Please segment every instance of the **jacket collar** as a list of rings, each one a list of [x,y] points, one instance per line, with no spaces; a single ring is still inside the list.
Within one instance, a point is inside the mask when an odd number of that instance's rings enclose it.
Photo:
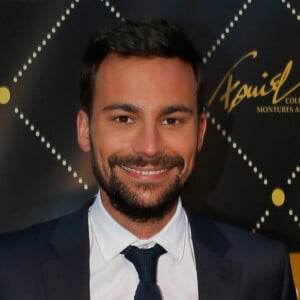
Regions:
[[[53,232],[52,238],[50,242],[50,246],[53,250],[53,256],[48,260],[43,262],[41,267],[47,300],[58,300],[73,299],[88,300],[90,296],[89,295],[89,244],[88,221],[88,211],[89,205],[86,205],[84,208],[77,212],[61,218],[58,222]]]
[[[77,212],[64,217],[59,220],[53,233],[50,245],[54,251],[55,255],[41,265],[47,300],[62,300],[69,299],[88,300],[90,296],[89,291],[89,243],[88,220],[88,211],[90,203]],[[206,217],[197,215],[187,211],[188,216],[191,228],[196,263],[198,282],[198,292],[200,300],[227,299],[235,299],[240,280],[242,267],[240,263],[226,259],[226,255],[230,249],[231,245],[226,237],[216,224]]]
[[[217,224],[206,217],[201,215],[197,215],[187,211],[190,223],[196,262],[198,282],[198,288],[199,298],[203,300],[222,299],[235,299],[237,292],[241,275],[242,266],[239,262],[235,262],[227,259],[226,256],[230,250],[231,244],[224,234],[220,229]]]

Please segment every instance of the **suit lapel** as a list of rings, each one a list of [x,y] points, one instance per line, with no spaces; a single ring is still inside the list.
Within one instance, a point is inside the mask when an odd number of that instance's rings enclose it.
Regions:
[[[214,222],[205,217],[199,215],[195,216],[191,213],[188,212],[191,227],[194,250],[195,254],[198,282],[198,289],[199,299],[204,300],[227,299],[235,300],[241,275],[241,267],[240,263],[226,260],[225,256],[230,247],[230,243]]]
[[[71,215],[61,218],[53,232],[51,243],[53,254],[48,260],[43,262],[41,267],[45,291],[45,299],[50,300],[63,300],[67,299],[78,300],[89,300],[89,244],[88,221],[88,207],[85,208]],[[187,212],[190,222],[197,269],[199,299],[204,300],[229,299],[235,300],[241,274],[241,265],[236,262],[226,260],[225,257],[230,248],[230,243],[215,223],[205,217],[197,215]]]
[[[63,300],[67,299],[78,300],[89,300],[89,244],[88,221],[88,207],[80,211],[62,218],[61,218],[54,231],[50,245],[53,249],[53,256],[48,260],[43,262],[41,266],[46,298],[48,300]]]

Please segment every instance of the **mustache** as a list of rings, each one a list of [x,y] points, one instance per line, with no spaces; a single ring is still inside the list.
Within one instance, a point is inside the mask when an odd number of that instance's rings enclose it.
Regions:
[[[110,167],[113,168],[117,166],[125,165],[129,167],[135,167],[154,166],[158,166],[164,168],[164,169],[176,167],[181,171],[183,169],[184,165],[184,160],[181,156],[177,155],[176,156],[162,155],[157,156],[153,157],[147,157],[140,155],[135,155],[123,156],[113,155],[109,157],[108,162]]]

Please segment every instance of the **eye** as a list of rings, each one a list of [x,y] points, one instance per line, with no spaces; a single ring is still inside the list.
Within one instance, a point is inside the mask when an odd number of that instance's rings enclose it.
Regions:
[[[133,121],[130,117],[123,115],[124,116],[119,116],[114,119],[119,123],[133,123]]]
[[[175,118],[168,118],[164,120],[163,120],[162,124],[167,125],[177,125],[181,123],[179,119]]]

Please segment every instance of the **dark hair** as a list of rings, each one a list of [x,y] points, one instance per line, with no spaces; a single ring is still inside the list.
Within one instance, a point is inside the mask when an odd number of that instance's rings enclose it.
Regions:
[[[164,58],[178,57],[192,66],[197,83],[198,110],[201,111],[203,107],[200,101],[199,93],[202,80],[202,59],[200,54],[181,28],[176,24],[163,20],[146,19],[137,21],[127,21],[121,22],[112,27],[96,31],[92,36],[84,53],[82,59],[81,77],[80,84],[81,108],[91,115],[92,109],[92,103],[94,92],[94,86],[95,76],[100,65],[107,55],[111,53],[126,57],[129,56],[136,56],[149,58],[154,57],[166,57]]]

